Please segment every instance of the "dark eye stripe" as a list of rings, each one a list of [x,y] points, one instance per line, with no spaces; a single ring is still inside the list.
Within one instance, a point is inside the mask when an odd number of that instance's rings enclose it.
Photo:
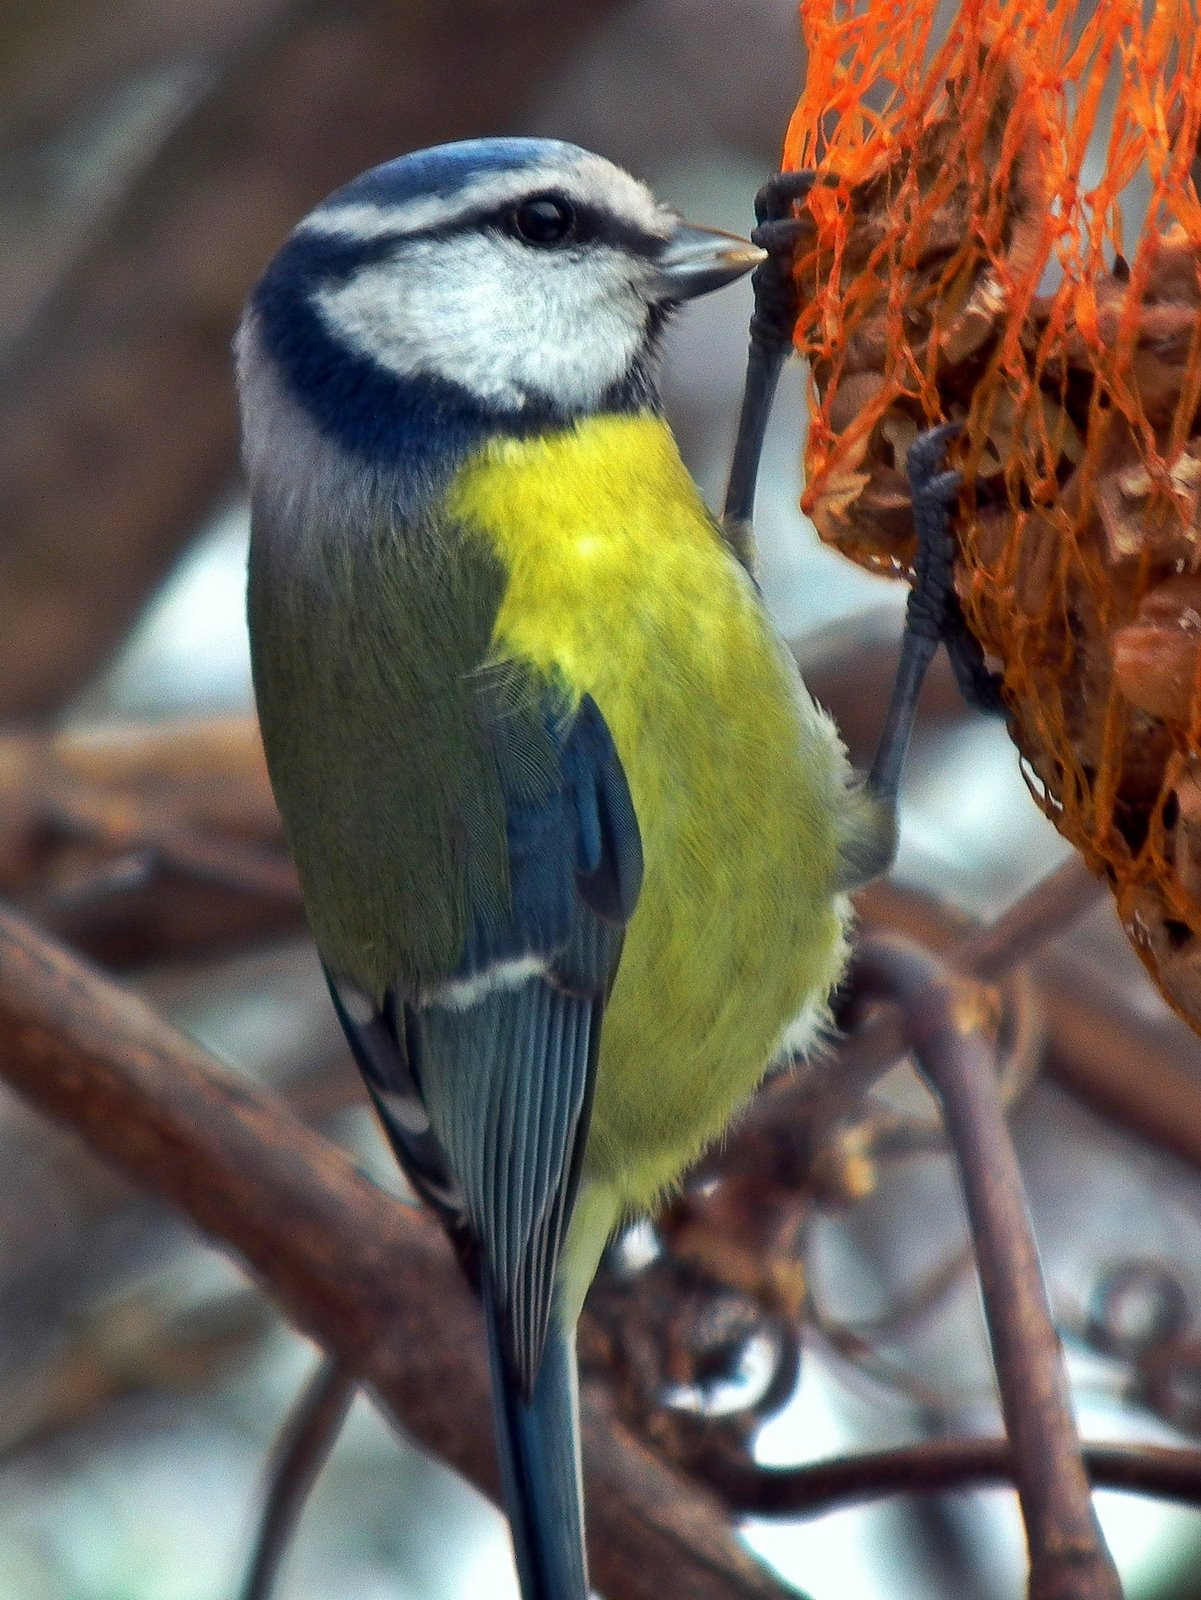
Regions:
[[[375,235],[369,239],[359,239],[351,235],[298,230],[269,264],[268,275],[283,273],[313,286],[326,282],[346,280],[363,266],[385,260],[410,242],[450,241],[463,234],[485,229],[512,234],[512,214],[522,202],[508,201],[503,208],[474,208],[449,221],[423,229]],[[595,243],[654,261],[665,245],[664,237],[640,228],[602,208],[571,199],[576,218],[570,243],[575,249]]]
[[[583,202],[573,196],[568,200],[576,215],[570,243],[577,248],[595,243],[651,259],[655,259],[666,243],[663,236],[640,228],[603,208]],[[464,213],[452,221],[405,237],[426,239],[449,238],[475,229],[488,228],[509,234],[513,232],[511,220],[517,208],[528,202],[510,200],[501,208],[480,208]],[[548,196],[538,195],[529,198],[541,200]]]

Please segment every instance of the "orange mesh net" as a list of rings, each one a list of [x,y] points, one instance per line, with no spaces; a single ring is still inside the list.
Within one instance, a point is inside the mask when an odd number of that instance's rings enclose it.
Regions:
[[[825,539],[876,570],[907,571],[913,530],[903,465],[907,444],[930,422],[964,418],[957,582],[970,628],[1000,665],[1014,733],[1033,790],[1062,832],[1111,880],[1124,926],[1169,999],[1201,1028],[1201,159],[1201,0],[1100,0],[1093,10],[1055,0],[965,0],[944,36],[935,37],[938,0],[801,0],[810,68],[785,146],[786,168],[815,168],[830,179],[805,202],[813,224],[796,263],[802,302],[795,343],[811,364],[811,420],[803,504]]]

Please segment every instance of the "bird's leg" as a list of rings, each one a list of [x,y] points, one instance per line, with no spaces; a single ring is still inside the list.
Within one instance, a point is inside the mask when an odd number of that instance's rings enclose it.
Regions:
[[[924,680],[940,645],[945,645],[961,692],[969,705],[992,713],[1002,709],[1000,678],[985,666],[984,652],[968,630],[955,589],[955,536],[952,532],[952,515],[963,478],[944,464],[948,441],[961,431],[957,421],[920,433],[905,457],[918,549],[892,692],[875,756],[862,786],[862,812],[844,845],[840,887],[852,891],[888,871],[897,855],[897,796]]]
[[[981,648],[967,628],[953,582],[955,543],[951,522],[962,475],[945,467],[946,444],[960,432],[959,424],[945,424],[920,434],[909,450],[906,463],[917,539],[914,583],[908,598],[900,656],[889,705],[873,762],[863,784],[864,812],[843,849],[842,888],[856,888],[887,871],[895,859],[898,837],[898,801],[900,782],[925,676],[940,643],[946,645],[958,685],[968,703],[987,712],[1001,712],[1000,679],[987,668]]]
[[[818,179],[814,171],[780,172],[761,188],[755,198],[756,225],[750,240],[768,253],[753,275],[754,307],[750,325],[749,355],[743,397],[723,511],[723,528],[729,542],[742,561],[749,567],[753,545],[751,533],[756,481],[767,424],[781,370],[791,349],[798,308],[792,269],[797,240],[811,227],[810,219],[793,215],[793,206],[804,199]]]
[[[863,784],[864,817],[845,846],[842,888],[854,888],[887,870],[896,856],[899,785],[925,675],[940,643],[945,644],[958,686],[968,704],[989,714],[1003,711],[999,677],[988,669],[978,642],[968,630],[952,580],[955,548],[951,519],[962,477],[945,466],[946,444],[960,431],[957,423],[928,429],[911,445],[906,462],[917,540],[915,581],[908,600],[901,654],[885,721],[872,765]],[[791,348],[799,308],[793,270],[797,241],[812,227],[812,220],[793,211],[821,178],[811,170],[778,173],[756,194],[753,241],[768,253],[751,278],[755,296],[746,379],[723,512],[723,530],[732,548],[749,568],[753,551],[752,526],[756,480],[769,416],[781,371]]]
[[[240,1592],[241,1600],[269,1600],[310,1492],[337,1440],[357,1389],[355,1378],[336,1358],[323,1356],[273,1447],[263,1510],[251,1563]]]
[[[969,704],[988,713],[1002,710],[999,677],[988,670],[979,644],[968,631],[953,583],[955,545],[951,522],[962,474],[945,466],[946,444],[960,432],[960,424],[945,424],[922,433],[908,450],[906,469],[910,487],[917,544],[914,583],[908,598],[900,659],[885,722],[865,787],[878,802],[896,807],[900,779],[925,675],[940,643],[945,643],[960,690]]]

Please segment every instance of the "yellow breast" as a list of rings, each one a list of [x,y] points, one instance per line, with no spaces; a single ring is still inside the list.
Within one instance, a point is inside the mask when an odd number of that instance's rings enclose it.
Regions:
[[[546,439],[498,442],[459,475],[448,510],[491,540],[510,576],[495,630],[495,650],[558,673],[578,694],[590,693],[609,725],[629,782],[642,834],[646,874],[606,1016],[585,1176],[623,1207],[645,1207],[723,1126],[760,1078],[791,1022],[805,1013],[818,1020],[844,962],[845,904],[834,894],[838,812],[849,774],[833,724],[813,705],[763,612],[756,590],[723,542],[661,419],[643,415],[598,418]]]

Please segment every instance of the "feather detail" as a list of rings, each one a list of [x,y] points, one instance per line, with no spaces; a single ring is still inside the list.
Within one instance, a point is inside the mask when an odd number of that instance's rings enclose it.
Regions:
[[[600,1034],[600,1003],[566,993],[535,977],[515,990],[494,992],[466,1011],[427,1006],[413,1017],[421,1039],[420,1064],[421,1093],[435,1134],[463,1192],[467,1217],[485,1267],[512,1378],[527,1399],[533,1388],[549,1319],[558,1251],[574,1194],[574,1176]]]
[[[477,712],[485,739],[494,747],[505,799],[506,890],[503,914],[492,899],[482,900],[454,972],[407,994],[397,988],[374,1010],[360,986],[336,975],[330,979],[336,1006],[391,1142],[419,1192],[433,1203],[486,1280],[511,1382],[527,1400],[534,1390],[556,1287],[556,1273],[581,1169],[600,1041],[603,1008],[616,974],[627,914],[636,906],[642,875],[641,838],[621,766],[604,720],[588,696],[569,711],[561,694],[543,680],[537,695],[528,674],[498,670],[485,674]]]
[[[533,1394],[523,1395],[508,1366],[502,1334],[485,1281],[484,1294],[489,1341],[495,1425],[505,1503],[508,1512],[523,1600],[586,1600],[589,1593],[585,1553],[577,1391],[572,1331],[554,1319]]]

